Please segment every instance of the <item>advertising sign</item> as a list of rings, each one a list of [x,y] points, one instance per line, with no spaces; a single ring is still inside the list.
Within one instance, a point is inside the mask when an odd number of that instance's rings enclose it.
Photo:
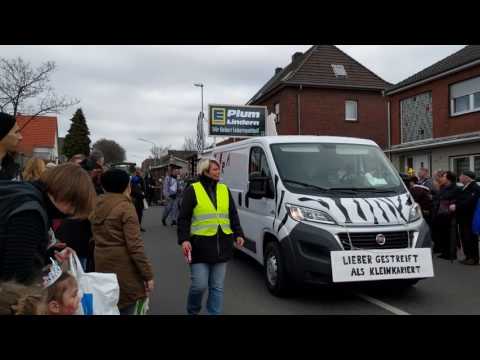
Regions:
[[[212,136],[250,137],[259,136],[265,136],[267,108],[264,106],[248,106],[226,105],[209,105],[209,134]]]

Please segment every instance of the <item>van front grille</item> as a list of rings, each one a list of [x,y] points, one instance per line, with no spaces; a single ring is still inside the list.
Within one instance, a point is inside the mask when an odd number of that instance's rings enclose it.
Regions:
[[[350,237],[352,246],[357,249],[390,249],[409,248],[409,239],[411,240],[413,234],[406,231],[400,231],[398,232],[387,232],[383,233],[379,232],[371,233],[360,233],[350,232],[349,234],[345,233],[339,233],[338,235],[345,250],[351,250],[349,238]],[[384,245],[379,245],[376,240],[377,234],[382,234],[385,236],[386,240]]]

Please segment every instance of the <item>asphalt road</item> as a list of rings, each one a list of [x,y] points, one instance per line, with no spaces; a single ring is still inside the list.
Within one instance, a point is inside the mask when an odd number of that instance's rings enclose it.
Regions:
[[[300,291],[293,296],[286,298],[276,298],[269,293],[265,286],[262,267],[244,254],[240,254],[228,263],[225,285],[224,315],[325,315],[329,314],[350,315],[392,315],[467,314],[480,314],[480,288],[479,284],[480,266],[465,266],[458,263],[434,258],[434,278],[421,281],[413,287],[400,293],[385,289],[357,287],[309,289]],[[185,315],[186,298],[189,285],[189,270],[176,240],[176,227],[164,227],[161,222],[162,207],[152,207],[145,211],[143,225],[147,232],[143,233],[147,254],[154,265],[156,287],[151,299],[151,315]]]

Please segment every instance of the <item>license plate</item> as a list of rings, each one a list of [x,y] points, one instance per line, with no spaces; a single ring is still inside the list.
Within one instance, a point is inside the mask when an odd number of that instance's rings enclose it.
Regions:
[[[370,281],[396,279],[403,279],[426,278],[434,276],[431,249],[427,248],[408,249],[366,250],[331,251],[331,261],[333,282],[345,282]]]

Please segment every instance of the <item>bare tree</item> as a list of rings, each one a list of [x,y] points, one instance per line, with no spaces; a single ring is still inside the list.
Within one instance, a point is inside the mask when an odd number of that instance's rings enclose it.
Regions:
[[[167,145],[169,146],[153,146],[150,150],[152,159],[158,159],[162,156],[164,152],[169,150],[171,147],[171,145]]]
[[[196,141],[194,137],[185,137],[183,148],[184,151],[197,151]]]
[[[55,63],[51,61],[46,62],[34,69],[29,62],[25,62],[21,57],[13,59],[0,58],[0,111],[9,113],[15,116],[20,113],[27,114],[31,116],[29,121],[37,116],[45,114],[59,113],[69,107],[78,104],[80,100],[74,99],[68,99],[64,96],[60,96],[56,95],[52,86],[50,77],[56,69]]]

